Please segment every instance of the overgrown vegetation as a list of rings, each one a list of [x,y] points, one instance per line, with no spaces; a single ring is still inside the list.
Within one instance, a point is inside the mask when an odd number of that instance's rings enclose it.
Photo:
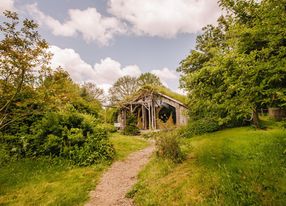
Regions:
[[[12,135],[6,134],[0,137],[1,144],[6,145],[6,149],[9,156],[22,157],[30,157],[30,158],[42,156],[61,157],[70,160],[76,164],[81,165],[89,165],[101,161],[111,161],[114,155],[114,150],[108,139],[106,130],[98,127],[93,116],[86,114],[79,113],[73,108],[66,111],[54,112],[46,113],[41,120],[34,122],[29,129],[29,132],[25,131],[24,133],[17,133]]]
[[[176,163],[181,163],[184,158],[184,156],[181,150],[179,143],[179,137],[176,131],[167,131],[169,130],[162,132],[156,134],[156,153],[157,157],[162,158],[168,159]]]
[[[193,120],[204,118],[214,118],[221,127],[232,127],[242,125],[251,120],[256,127],[260,127],[258,112],[260,108],[276,107],[285,108],[286,104],[286,57],[285,24],[286,20],[285,11],[285,1],[267,0],[258,1],[248,0],[219,0],[221,8],[225,10],[226,14],[218,19],[218,26],[208,25],[203,28],[203,33],[197,37],[196,50],[192,50],[190,54],[182,61],[178,71],[182,72],[181,85],[188,93],[189,100],[190,116]]]
[[[182,139],[182,147],[188,155],[186,160],[180,164],[176,164],[171,160],[153,157],[151,161],[139,175],[139,181],[128,195],[134,198],[136,205],[241,205],[283,205],[286,199],[286,158],[285,154],[286,142],[286,135],[285,130],[272,125],[273,129],[263,130],[257,130],[251,127],[238,128],[225,130],[191,138]]]
[[[89,165],[99,162],[112,160],[115,152],[107,136],[107,131],[114,131],[114,128],[108,127],[103,123],[101,115],[102,110],[100,101],[103,91],[91,83],[87,83],[81,86],[74,82],[70,77],[68,73],[61,68],[49,68],[49,62],[51,54],[47,52],[48,45],[46,41],[41,38],[37,31],[38,25],[31,20],[25,19],[21,23],[16,13],[8,11],[4,13],[7,18],[7,22],[3,22],[0,27],[2,34],[2,39],[0,43],[0,51],[1,55],[0,66],[0,94],[1,98],[0,103],[0,152],[1,164],[7,163],[9,160],[23,158],[38,158],[44,156],[64,158],[78,165]]]

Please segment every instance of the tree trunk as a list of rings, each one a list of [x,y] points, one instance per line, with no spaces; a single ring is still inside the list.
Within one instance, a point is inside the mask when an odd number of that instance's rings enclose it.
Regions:
[[[253,123],[256,128],[260,128],[260,125],[258,113],[257,109],[255,108],[253,111]]]

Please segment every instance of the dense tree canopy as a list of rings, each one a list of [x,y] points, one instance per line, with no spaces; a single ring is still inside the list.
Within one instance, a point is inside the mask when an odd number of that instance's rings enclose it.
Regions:
[[[182,61],[178,71],[182,72],[181,86],[189,92],[190,106],[190,113],[193,118],[199,118],[207,116],[213,116],[217,117],[220,125],[225,125],[240,124],[245,120],[251,118],[256,126],[259,126],[257,112],[259,108],[265,108],[274,106],[279,107],[286,107],[286,42],[285,35],[286,21],[285,2],[274,0],[262,0],[261,2],[250,0],[220,0],[221,7],[227,11],[227,15],[223,16],[218,19],[218,26],[209,25],[203,29],[203,34],[197,37],[197,50],[192,50],[188,57]]]

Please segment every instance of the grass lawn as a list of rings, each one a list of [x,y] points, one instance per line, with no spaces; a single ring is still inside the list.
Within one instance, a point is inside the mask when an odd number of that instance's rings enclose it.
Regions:
[[[111,141],[113,144],[115,148],[116,152],[116,158],[117,160],[121,160],[123,159],[131,153],[144,148],[148,146],[149,144],[145,139],[135,136],[127,136],[117,133],[113,133],[111,137]]]
[[[26,159],[10,163],[10,164],[0,167],[0,205],[69,205],[83,205],[88,198],[89,191],[95,187],[101,175],[108,166],[108,164],[100,164],[87,167],[82,167],[72,166],[65,160],[51,161],[47,159],[33,160]],[[128,137],[117,134],[113,134],[111,140],[116,150],[117,159],[123,159],[130,153],[143,148],[147,146],[148,144],[145,140],[134,137]]]
[[[167,160],[159,159],[154,156],[151,161],[139,175],[139,181],[128,195],[133,196],[137,205],[285,205],[286,199],[286,131],[279,128],[259,131],[249,127],[235,128],[182,140],[182,148],[188,155],[186,160],[180,164],[175,164]]]

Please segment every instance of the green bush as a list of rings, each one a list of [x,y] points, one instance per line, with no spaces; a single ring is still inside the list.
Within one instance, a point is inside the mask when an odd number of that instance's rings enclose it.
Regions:
[[[133,114],[129,114],[126,121],[126,125],[123,131],[123,134],[126,135],[136,135],[140,134],[140,131],[138,127],[137,128],[137,123],[136,118]]]
[[[110,142],[108,138],[107,132],[104,130],[97,130],[97,131],[87,137],[86,140],[82,146],[80,146],[76,144],[72,146],[65,146],[62,155],[68,159],[69,159],[75,163],[82,166],[90,165],[101,161],[109,161],[113,159],[115,155],[115,151],[112,144]]]
[[[91,115],[79,113],[76,111],[66,110],[68,111],[52,112],[46,113],[43,118],[32,125],[30,134],[23,134],[19,133],[15,135],[3,135],[0,139],[8,152],[9,156],[24,157],[38,157],[43,156],[60,157],[71,160],[74,163],[80,165],[88,165],[96,162],[110,160],[114,157],[115,154],[114,149],[108,138],[107,130],[104,128],[97,127],[97,119]]]
[[[166,131],[167,132],[162,132],[157,135],[156,140],[156,155],[161,158],[164,158],[169,159],[176,163],[181,163],[184,158],[184,156],[181,150],[179,143],[178,135],[174,132]]]
[[[196,135],[200,135],[206,133],[217,131],[221,128],[220,127],[217,121],[213,119],[209,118],[205,118],[203,119],[196,120],[194,121],[190,120],[189,124],[180,132],[182,132],[182,136],[187,137],[191,137]]]
[[[117,129],[114,125],[106,123],[102,123],[104,124],[99,124],[95,127],[97,128],[105,130],[110,133],[113,133],[117,131]]]

